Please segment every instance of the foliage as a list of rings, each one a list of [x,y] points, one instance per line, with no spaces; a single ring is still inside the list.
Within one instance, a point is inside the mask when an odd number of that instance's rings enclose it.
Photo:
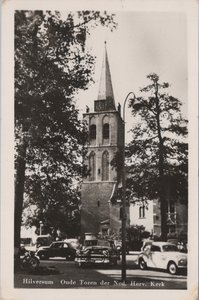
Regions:
[[[177,198],[184,202],[187,202],[187,184],[188,162],[188,146],[186,141],[187,129],[187,121],[182,117],[180,109],[182,104],[179,100],[169,95],[165,90],[169,87],[168,83],[159,84],[159,77],[155,74],[151,74],[146,77],[151,80],[151,84],[140,90],[147,95],[137,98],[140,104],[138,107],[133,107],[133,103],[129,104],[132,109],[132,115],[139,118],[136,126],[132,129],[133,137],[132,141],[127,145],[126,153],[128,160],[128,185],[133,186],[131,196],[133,200],[140,199],[144,200],[157,198],[159,194],[160,178],[159,179],[160,171],[160,145],[162,142],[162,151],[163,157],[162,166],[164,179],[164,192],[166,193],[169,186],[170,194],[173,200]]]
[[[142,239],[147,238],[150,236],[150,232],[146,231],[144,226],[142,225],[138,226],[140,225],[132,225],[128,228],[127,229],[127,234],[129,241],[142,241]]]
[[[167,93],[166,90],[170,85],[167,83],[159,83],[159,77],[155,74],[150,74],[146,77],[152,82],[147,86],[140,90],[145,95],[137,98],[138,105],[135,106],[133,102],[129,103],[132,110],[132,115],[138,118],[138,124],[132,129],[133,135],[132,141],[128,146],[126,152],[128,159],[128,176],[127,185],[131,193],[130,198],[133,202],[139,200],[144,201],[156,199],[160,200],[162,238],[166,240],[167,230],[167,201],[174,201],[172,202],[180,201],[187,204],[188,192],[188,146],[186,142],[187,128],[187,121],[181,116],[181,102],[177,99]]]
[[[79,89],[86,89],[92,78],[94,62],[94,58],[86,49],[86,38],[92,28],[100,24],[113,30],[116,26],[113,20],[113,15],[109,15],[105,12],[89,11],[81,11],[74,13],[69,12],[63,17],[60,12],[42,11],[15,11],[15,142],[16,182],[15,211],[16,224],[18,228],[21,216],[20,204],[23,200],[24,190],[27,198],[25,205],[37,204],[34,217],[26,220],[29,225],[38,225],[40,220],[48,227],[60,228],[66,231],[76,231],[74,224],[78,226],[79,218],[79,182],[83,171],[81,158],[85,153],[84,145],[86,138],[85,128],[78,118],[78,111],[75,107],[74,97]],[[24,173],[26,178],[20,181]]]

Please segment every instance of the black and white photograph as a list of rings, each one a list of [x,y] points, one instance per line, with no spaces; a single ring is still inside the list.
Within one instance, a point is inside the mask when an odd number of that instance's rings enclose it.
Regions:
[[[53,1],[53,5],[13,6],[11,26],[13,34],[11,52],[11,93],[7,92],[10,112],[5,108],[6,124],[10,122],[7,130],[9,151],[2,150],[2,170],[1,177],[8,176],[2,182],[2,199],[8,193],[9,216],[5,217],[4,198],[1,211],[5,222],[2,226],[2,238],[6,236],[6,221],[12,228],[7,231],[8,240],[2,252],[2,262],[9,246],[8,255],[12,261],[10,278],[14,293],[1,299],[19,299],[20,291],[30,291],[30,298],[51,299],[47,296],[40,298],[38,293],[53,289],[55,294],[61,290],[63,296],[74,291],[83,292],[104,290],[108,292],[120,291],[131,293],[130,298],[142,291],[160,295],[164,292],[173,292],[173,299],[186,299],[197,300],[197,272],[192,272],[197,265],[196,251],[198,246],[197,207],[198,203],[197,186],[197,77],[193,62],[197,49],[192,50],[193,56],[190,60],[192,40],[190,29],[194,27],[190,20],[198,20],[193,10],[199,7],[193,2],[189,9],[159,9],[155,6],[132,6],[136,2],[115,1],[115,6],[66,5]],[[3,285],[5,294],[9,293],[7,285]],[[7,103],[3,98],[2,113]],[[186,7],[189,1],[182,1]],[[5,187],[5,182],[11,183]]]

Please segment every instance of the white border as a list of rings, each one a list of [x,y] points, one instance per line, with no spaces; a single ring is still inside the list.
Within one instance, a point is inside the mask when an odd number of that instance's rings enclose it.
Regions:
[[[159,1],[141,0],[143,1],[124,0],[100,1],[92,0],[88,1],[80,0],[50,0],[46,1],[38,0],[27,1],[13,0],[5,0],[2,5],[2,66],[1,121],[1,232],[1,299],[7,300],[38,299],[52,299],[56,298],[63,299],[70,297],[70,299],[97,299],[114,297],[112,298],[116,299],[123,297],[127,299],[151,299],[155,297],[162,300],[167,299],[194,299],[194,294],[198,288],[198,273],[197,269],[198,261],[198,218],[197,214],[198,210],[198,180],[197,176],[198,166],[198,59],[198,3],[196,0],[178,1],[173,0]],[[32,10],[36,9],[79,10],[87,9],[115,11],[169,11],[186,12],[188,21],[188,84],[189,138],[189,249],[189,259],[188,290],[119,290],[81,289],[77,290],[63,289],[13,289],[13,226],[14,204],[13,145],[14,137],[13,133],[14,123],[14,117],[13,100],[14,92],[13,88],[14,70],[13,44],[14,40],[13,35],[14,24],[13,15],[15,9],[25,9]]]

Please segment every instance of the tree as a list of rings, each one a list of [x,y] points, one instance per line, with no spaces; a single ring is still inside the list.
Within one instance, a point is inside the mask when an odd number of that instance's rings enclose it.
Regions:
[[[146,231],[144,226],[142,225],[132,225],[128,228],[127,229],[127,235],[129,243],[130,249],[136,251],[140,251],[142,244],[142,240],[150,237],[150,232]]]
[[[39,219],[51,226],[56,226],[68,215],[68,221],[72,216],[72,222],[77,217],[73,217],[77,211],[79,198],[76,192],[78,184],[82,171],[81,157],[86,136],[84,126],[78,118],[78,111],[75,107],[74,96],[79,89],[86,89],[92,78],[94,62],[94,58],[86,49],[85,44],[91,28],[98,25],[107,26],[112,30],[115,26],[113,15],[109,15],[105,12],[89,11],[83,11],[65,14],[65,19],[59,12],[43,11],[15,11],[15,18],[15,151],[15,243],[15,247],[19,249],[20,239],[20,230],[24,197],[25,193],[30,205],[35,203],[38,207],[35,223]],[[66,221],[65,226],[70,225]]]
[[[162,239],[165,240],[167,235],[167,201],[166,196],[169,187],[170,195],[172,199],[177,199],[186,204],[187,198],[188,150],[188,146],[186,142],[187,128],[187,121],[181,116],[181,102],[164,91],[169,87],[169,83],[159,83],[159,77],[155,74],[150,74],[146,77],[152,82],[149,85],[140,90],[146,95],[138,98],[140,105],[133,108],[133,103],[129,103],[132,110],[132,115],[138,117],[138,124],[132,129],[133,135],[133,139],[129,144],[126,152],[129,164],[127,185],[131,191],[131,198],[135,201],[145,201],[159,198],[161,211],[161,223]]]

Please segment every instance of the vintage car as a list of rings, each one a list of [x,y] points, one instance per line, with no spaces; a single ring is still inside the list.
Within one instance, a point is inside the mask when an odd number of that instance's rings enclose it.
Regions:
[[[170,274],[174,275],[178,273],[179,269],[186,269],[187,267],[187,255],[188,254],[179,252],[179,251],[176,245],[170,243],[164,242],[153,242],[150,244],[146,244],[142,252],[139,254],[138,259],[138,263],[139,267],[143,270],[147,268],[148,267],[168,270]]]
[[[118,260],[120,259],[120,257],[117,251],[116,251],[110,247],[104,246],[91,246],[79,251],[77,251],[75,261],[78,265],[79,267],[87,265],[97,264],[108,265],[116,265]]]
[[[67,259],[68,260],[74,260],[76,255],[76,250],[70,246],[71,245],[63,241],[56,241],[58,242],[53,242],[50,246],[44,247],[40,247],[36,253],[37,257],[38,255],[40,259],[48,259],[52,257],[63,257]]]

